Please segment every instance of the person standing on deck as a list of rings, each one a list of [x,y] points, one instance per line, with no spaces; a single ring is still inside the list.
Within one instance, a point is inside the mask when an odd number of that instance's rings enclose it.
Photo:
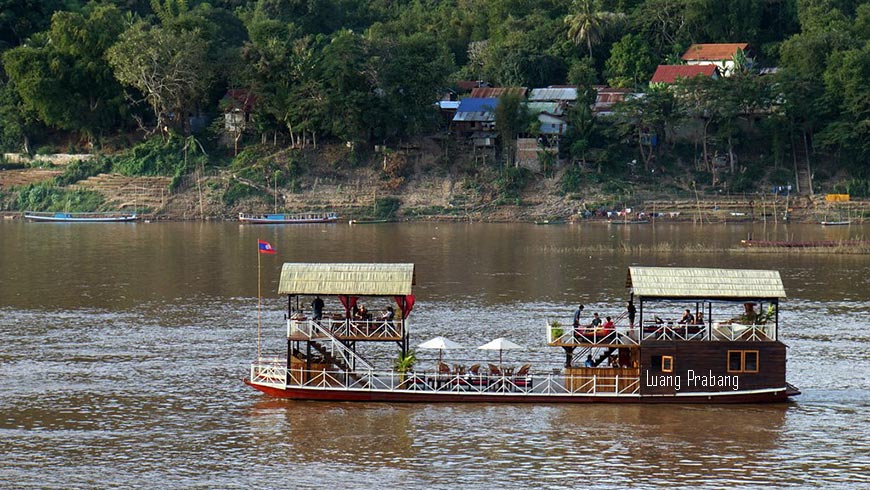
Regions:
[[[580,337],[580,318],[584,309],[584,305],[580,304],[574,314],[573,322],[574,334],[575,338]]]
[[[318,295],[312,302],[313,316],[314,320],[318,321],[322,319],[323,314],[324,302]]]
[[[634,326],[636,315],[636,310],[635,305],[634,305],[632,300],[629,300],[627,307],[628,318],[630,326],[630,328],[633,328]]]

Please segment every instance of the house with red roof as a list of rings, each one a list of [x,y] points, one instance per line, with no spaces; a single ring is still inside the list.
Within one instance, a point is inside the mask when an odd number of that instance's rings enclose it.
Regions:
[[[649,84],[671,84],[682,78],[686,79],[701,76],[715,79],[719,78],[718,66],[711,64],[705,65],[659,65],[656,70],[651,79]]]
[[[718,67],[721,75],[726,77],[731,75],[735,68],[735,59],[739,56],[744,55],[750,63],[752,60],[749,53],[749,47],[747,43],[725,43],[721,44],[692,44],[680,58],[688,65],[714,65]]]

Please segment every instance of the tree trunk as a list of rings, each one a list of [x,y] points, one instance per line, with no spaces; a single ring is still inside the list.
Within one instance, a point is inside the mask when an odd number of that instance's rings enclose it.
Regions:
[[[705,168],[709,170],[711,167],[710,162],[708,156],[707,139],[707,135],[708,127],[710,121],[705,119],[703,127],[702,142],[703,159],[705,164]]]
[[[735,164],[732,140],[731,136],[729,134],[728,141],[728,146],[729,158],[730,168],[732,175],[735,173]]]
[[[811,168],[808,137],[806,130],[803,133],[803,139],[805,154],[807,173],[807,179],[809,186],[808,192],[811,197],[813,196],[813,186],[812,184],[813,176]]]

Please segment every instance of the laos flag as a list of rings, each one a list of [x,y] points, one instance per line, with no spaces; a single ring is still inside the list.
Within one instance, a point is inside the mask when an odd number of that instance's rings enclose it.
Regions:
[[[276,254],[275,250],[270,243],[262,240],[258,240],[258,247],[259,253],[264,254]]]

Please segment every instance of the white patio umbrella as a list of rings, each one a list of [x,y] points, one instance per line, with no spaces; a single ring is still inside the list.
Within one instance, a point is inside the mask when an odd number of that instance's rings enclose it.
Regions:
[[[503,350],[509,350],[524,349],[524,347],[504,338],[497,338],[477,348],[479,349],[486,350],[499,350],[499,366],[502,362],[502,354]]]
[[[452,349],[459,349],[464,347],[460,344],[444,337],[438,336],[422,343],[418,345],[418,348],[429,349],[439,349],[439,362],[441,362],[443,350]]]

